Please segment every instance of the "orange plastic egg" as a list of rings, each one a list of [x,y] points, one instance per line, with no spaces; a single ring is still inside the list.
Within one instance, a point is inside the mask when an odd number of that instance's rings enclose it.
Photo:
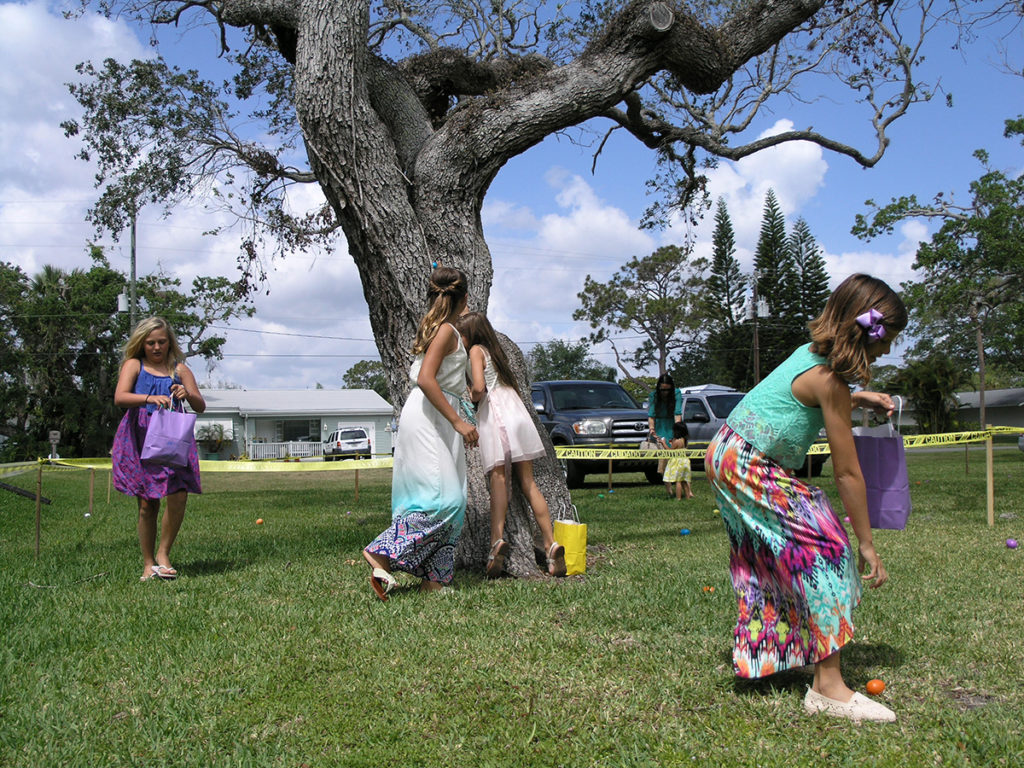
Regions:
[[[263,523],[264,522],[262,518],[260,518],[256,520],[256,524],[258,525],[262,525]]]
[[[885,690],[886,684],[880,679],[873,679],[867,682],[866,687],[867,692],[872,695],[879,695]]]

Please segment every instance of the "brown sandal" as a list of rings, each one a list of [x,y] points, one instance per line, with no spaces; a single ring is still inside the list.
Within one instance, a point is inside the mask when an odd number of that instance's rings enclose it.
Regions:
[[[486,574],[487,578],[496,578],[501,575],[504,569],[504,563],[509,547],[508,543],[503,539],[498,539],[492,546],[490,550],[486,566]]]
[[[547,553],[547,561],[548,571],[551,576],[560,577],[566,576],[567,569],[564,557],[565,553],[564,547],[557,542],[554,542]]]
[[[370,578],[370,582],[374,592],[381,601],[387,601],[389,592],[396,586],[397,582],[391,573],[381,568],[373,567]]]

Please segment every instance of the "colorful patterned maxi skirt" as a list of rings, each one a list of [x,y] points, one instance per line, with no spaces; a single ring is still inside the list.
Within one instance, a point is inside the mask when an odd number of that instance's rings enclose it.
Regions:
[[[844,528],[823,490],[803,483],[724,425],[707,449],[705,465],[730,541],[730,574],[740,612],[734,633],[733,666],[738,677],[757,678],[823,660],[853,639],[852,609],[859,603],[862,589],[854,555]]]
[[[393,568],[433,582],[448,584],[453,580],[455,552],[464,521],[467,497],[466,469],[463,438],[426,398],[418,387],[412,390],[402,410],[392,472],[392,524],[364,549],[369,552],[387,558]],[[454,407],[458,409],[458,398],[445,394]]]

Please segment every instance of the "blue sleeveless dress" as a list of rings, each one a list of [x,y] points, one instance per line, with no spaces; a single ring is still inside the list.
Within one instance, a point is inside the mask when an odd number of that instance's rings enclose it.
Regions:
[[[151,415],[157,406],[150,404],[143,407],[135,407],[128,409],[117,428],[112,449],[112,482],[117,490],[127,495],[152,499],[158,499],[182,490],[192,493],[201,493],[199,465],[197,450],[194,442],[190,451],[188,467],[174,468],[140,462],[140,454]],[[133,391],[137,394],[170,396],[172,377],[152,375],[141,366]],[[174,406],[178,408],[178,401],[174,398]]]

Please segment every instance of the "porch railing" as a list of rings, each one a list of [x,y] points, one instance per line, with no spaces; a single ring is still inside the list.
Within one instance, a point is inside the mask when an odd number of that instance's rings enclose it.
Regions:
[[[247,444],[247,452],[251,460],[272,459],[320,457],[324,456],[324,444],[320,442],[298,442],[294,441],[278,442],[256,442],[249,440]]]

